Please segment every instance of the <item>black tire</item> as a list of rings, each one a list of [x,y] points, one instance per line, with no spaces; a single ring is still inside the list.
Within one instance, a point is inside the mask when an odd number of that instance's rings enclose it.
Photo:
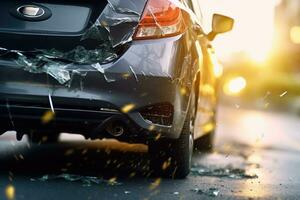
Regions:
[[[155,174],[161,176],[169,178],[173,178],[182,179],[186,177],[190,172],[192,155],[193,151],[193,139],[192,135],[190,131],[190,120],[189,115],[184,124],[181,134],[180,138],[173,140],[162,140],[154,141],[149,144],[149,151],[151,159],[150,164],[151,164],[151,168]]]
[[[215,131],[214,130],[212,131],[211,132],[206,134],[200,138],[196,139],[194,142],[194,150],[196,151],[207,152],[211,152],[213,150],[214,146]]]

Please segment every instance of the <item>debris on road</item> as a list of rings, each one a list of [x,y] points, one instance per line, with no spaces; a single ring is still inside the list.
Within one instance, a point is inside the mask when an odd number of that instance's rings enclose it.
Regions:
[[[103,183],[111,185],[121,185],[121,183],[114,181],[114,184],[112,184],[110,180],[106,180],[101,178],[90,176],[85,176],[70,174],[61,174],[59,175],[45,175],[39,178],[32,178],[29,180],[34,181],[39,181],[43,182],[51,180],[62,179],[72,182],[81,182],[85,187],[89,187],[93,184],[97,185]]]
[[[152,190],[153,190],[160,186],[162,179],[161,178],[157,178],[155,181],[150,184],[149,189]]]
[[[200,165],[194,165],[191,169],[191,174],[195,176],[203,176],[218,177],[222,178],[241,179],[252,179],[257,178],[259,177],[255,174],[253,174],[247,173],[248,172],[244,169],[240,168],[235,168],[229,165],[225,167],[220,168],[218,167],[211,167],[213,166],[208,167]]]
[[[220,192],[219,189],[215,188],[210,188],[207,190],[202,190],[198,188],[195,188],[190,191],[194,192],[198,194],[205,195],[212,197],[216,197],[218,196]]]

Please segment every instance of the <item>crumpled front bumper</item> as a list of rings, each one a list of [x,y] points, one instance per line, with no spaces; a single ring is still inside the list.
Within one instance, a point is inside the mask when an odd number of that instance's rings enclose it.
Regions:
[[[101,70],[97,70],[97,68],[89,66],[76,67],[77,70],[72,73],[72,79],[65,85],[60,84],[50,76],[46,74],[37,74],[28,72],[20,69],[11,61],[0,61],[0,116],[2,121],[1,128],[16,129],[33,128],[41,128],[41,116],[48,110],[52,110],[57,113],[55,118],[55,122],[60,131],[69,132],[77,132],[85,134],[91,133],[104,120],[115,115],[125,117],[136,130],[140,132],[147,132],[148,136],[150,132],[160,133],[163,137],[174,138],[179,137],[186,113],[188,102],[188,95],[181,95],[181,87],[176,79],[176,71],[178,71],[176,64],[176,55],[179,41],[179,37],[152,43],[142,42],[133,43],[123,56],[115,62],[101,66]],[[159,104],[162,103],[169,103],[174,106],[173,123],[169,126],[154,124],[149,121],[144,119],[140,113],[141,109],[151,105]],[[129,105],[130,109],[124,110]],[[136,137],[139,133],[134,134]]]

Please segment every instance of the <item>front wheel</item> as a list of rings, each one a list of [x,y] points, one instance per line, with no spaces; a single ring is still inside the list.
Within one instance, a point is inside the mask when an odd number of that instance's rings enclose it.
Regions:
[[[181,135],[178,139],[170,140],[172,139],[153,141],[149,146],[149,151],[151,159],[151,167],[154,171],[156,173],[165,177],[172,178],[185,178],[189,174],[191,166],[193,149],[193,136],[190,130],[190,117],[188,116],[185,121],[181,134]]]

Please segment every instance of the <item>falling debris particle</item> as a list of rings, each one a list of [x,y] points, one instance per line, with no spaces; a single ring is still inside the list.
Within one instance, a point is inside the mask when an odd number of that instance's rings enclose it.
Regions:
[[[233,166],[228,166],[223,168],[219,168],[207,167],[199,165],[200,166],[193,166],[191,169],[191,171],[192,175],[201,176],[219,177],[223,178],[240,179],[252,179],[257,178],[259,177],[255,174],[251,174],[247,173],[245,169],[235,168],[231,167]]]
[[[188,93],[187,92],[186,88],[182,87],[180,89],[180,93],[183,97],[184,96]]]
[[[10,171],[8,177],[9,181],[13,182],[11,181],[13,181],[14,174],[11,172]]]
[[[136,174],[137,173],[133,172],[131,174],[130,172],[129,178],[132,178],[136,176]]]
[[[153,131],[155,128],[156,127],[152,124],[151,124],[148,129],[150,130],[148,131]],[[150,121],[150,123],[151,123],[151,122]]]
[[[5,194],[7,199],[10,200],[16,199],[15,198],[15,189],[13,185],[8,185],[5,190]]]
[[[165,170],[171,165],[171,158],[170,158],[164,162],[162,166],[162,169]]]
[[[131,192],[129,191],[124,191],[124,194],[131,194]]]
[[[123,106],[121,110],[123,113],[127,113],[131,111],[133,108],[134,110],[135,105],[133,104],[128,104],[124,106]]]
[[[52,99],[51,95],[49,92],[48,97],[49,101],[51,110],[54,114],[55,112]]]
[[[114,185],[118,184],[117,181],[117,177],[113,177],[109,179],[108,182],[109,185]]]
[[[151,182],[149,189],[152,190],[156,189],[161,183],[161,178],[157,178],[152,184]]]
[[[55,116],[55,113],[51,110],[49,110],[45,112],[41,118],[41,120],[43,124],[47,124],[53,120]]]
[[[74,149],[71,149],[67,150],[64,154],[65,156],[69,156],[74,153]]]
[[[155,141],[159,140],[161,138],[161,134],[157,134],[156,138],[155,136]]]
[[[124,73],[122,76],[123,78],[127,80],[130,76],[130,74],[128,73]]]
[[[19,158],[23,160],[24,160],[24,158],[22,154],[19,154]]]
[[[41,142],[46,142],[48,140],[48,136],[43,136]]]
[[[280,95],[281,98],[285,96],[288,92],[286,91],[284,92]]]
[[[87,154],[88,150],[89,149],[85,149],[80,153],[83,155]]]
[[[267,109],[268,108],[270,104],[269,103],[265,103],[264,108]]]
[[[179,195],[179,192],[175,192],[172,194],[176,195]]]
[[[79,175],[69,174],[63,173],[65,174],[55,175],[45,175],[40,178],[34,179],[36,178],[32,178],[29,180],[34,181],[39,181],[44,182],[50,180],[63,179],[67,181],[74,182],[81,182],[83,186],[88,187],[89,187],[93,184],[100,185],[98,184],[105,183],[109,185],[119,185],[121,184],[116,181],[116,177],[114,180],[106,180],[101,178],[90,176],[83,176]]]

